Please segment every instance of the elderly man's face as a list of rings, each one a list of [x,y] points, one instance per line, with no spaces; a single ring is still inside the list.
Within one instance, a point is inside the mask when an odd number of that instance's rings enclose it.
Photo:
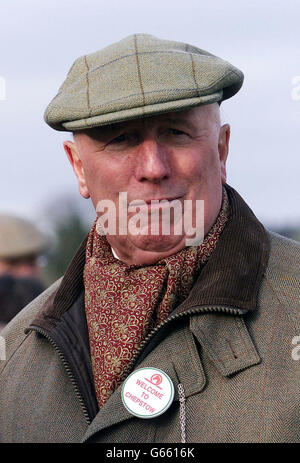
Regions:
[[[183,200],[192,200],[194,216],[196,200],[204,200],[204,232],[207,233],[215,221],[221,206],[222,196],[222,185],[226,180],[226,164],[230,130],[228,124],[220,126],[219,113],[219,105],[215,103],[180,112],[169,113],[149,118],[140,119],[89,130],[75,135],[75,142],[65,142],[64,146],[78,180],[81,195],[86,198],[90,197],[96,209],[99,200],[112,200],[117,207],[119,203],[119,192],[126,192],[128,201],[143,200],[148,203],[152,200],[178,200],[184,204]],[[145,265],[151,264],[166,256],[171,255],[186,246],[186,237],[184,233],[180,234],[160,235],[146,234],[108,235],[107,238],[119,257],[128,264]],[[150,203],[146,208],[150,215],[151,209]],[[116,208],[118,220],[118,207]]]

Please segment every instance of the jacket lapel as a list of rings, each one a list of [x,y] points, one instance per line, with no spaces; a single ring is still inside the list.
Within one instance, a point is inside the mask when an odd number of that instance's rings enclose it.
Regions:
[[[177,326],[168,337],[164,338],[162,342],[156,346],[144,360],[136,366],[135,370],[146,367],[154,367],[162,370],[170,377],[173,383],[175,391],[174,402],[172,406],[178,406],[178,383],[183,385],[186,398],[199,392],[204,388],[206,381],[205,376],[193,336],[187,326],[188,322],[183,325]],[[87,440],[96,433],[117,423],[134,418],[127,410],[122,403],[121,394],[122,386],[120,386],[112,395],[99,412],[89,427],[84,437],[83,441]]]
[[[169,335],[156,345],[146,357],[136,366],[135,370],[145,367],[155,367],[164,371],[171,379],[175,387],[174,407],[178,407],[178,384],[182,384],[186,398],[199,393],[203,390],[206,384],[206,379],[195,341],[195,338],[222,376],[230,376],[257,364],[261,361],[258,353],[254,345],[242,316],[237,316],[229,314],[225,314],[220,313],[203,313],[192,315],[183,323],[177,324]],[[89,427],[84,437],[84,442],[96,434],[109,427],[126,420],[131,420],[133,417],[123,405],[121,395],[122,386],[120,386],[101,409]]]

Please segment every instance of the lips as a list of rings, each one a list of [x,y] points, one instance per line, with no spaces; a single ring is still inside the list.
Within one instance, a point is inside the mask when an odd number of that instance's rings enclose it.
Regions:
[[[183,194],[182,196],[175,197],[157,198],[153,198],[145,200],[134,200],[129,203],[131,207],[132,206],[137,206],[141,207],[146,205],[151,207],[156,206],[162,206],[165,204],[170,203],[173,201],[177,200],[181,200],[183,198]],[[166,203],[160,203],[163,201],[168,202]],[[154,204],[152,202],[153,200]]]

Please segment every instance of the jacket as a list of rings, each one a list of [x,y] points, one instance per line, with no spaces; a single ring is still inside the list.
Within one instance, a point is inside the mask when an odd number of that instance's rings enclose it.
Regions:
[[[174,401],[168,410],[160,416],[148,420],[133,417],[121,402],[121,384],[99,411],[94,390],[84,307],[84,290],[82,275],[85,259],[86,239],[81,245],[64,276],[24,309],[3,331],[7,360],[0,360],[0,442],[85,442],[116,443],[227,442],[300,442],[300,362],[295,355],[295,337],[300,335],[299,311],[300,299],[300,244],[265,230],[236,191],[227,186],[231,212],[231,216],[211,257],[201,272],[187,299],[174,310],[165,322],[151,332],[143,342],[123,377],[140,367],[156,367],[168,374],[175,387]]]

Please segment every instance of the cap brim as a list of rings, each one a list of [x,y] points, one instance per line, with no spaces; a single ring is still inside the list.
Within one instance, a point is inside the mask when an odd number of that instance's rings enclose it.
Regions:
[[[57,130],[76,131],[97,127],[144,117],[148,117],[165,113],[171,112],[188,110],[198,106],[219,102],[223,100],[223,92],[221,91],[210,95],[204,96],[166,102],[123,110],[91,117],[86,119],[64,122],[60,126],[55,127]]]

